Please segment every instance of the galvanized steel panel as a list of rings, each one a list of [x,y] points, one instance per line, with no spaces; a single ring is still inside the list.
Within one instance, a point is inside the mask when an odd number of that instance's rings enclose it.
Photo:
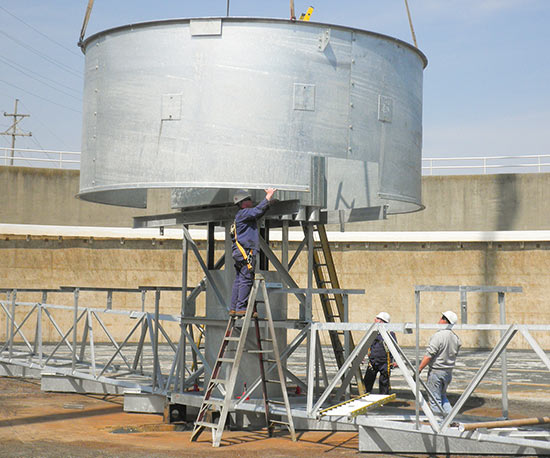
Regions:
[[[298,21],[231,18],[202,19],[161,21],[121,27],[96,34],[85,41],[83,48],[86,58],[80,197],[99,202],[132,206],[145,206],[144,189],[160,187],[173,188],[172,205],[178,207],[216,204],[228,194],[221,189],[278,187],[283,197],[298,198],[306,205],[314,205],[330,211],[389,204],[389,213],[420,209],[422,78],[425,57],[410,45],[389,37],[344,27]]]

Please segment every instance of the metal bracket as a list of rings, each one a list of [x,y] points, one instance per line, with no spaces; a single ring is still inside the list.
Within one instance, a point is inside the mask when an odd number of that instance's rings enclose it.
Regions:
[[[319,37],[319,42],[318,49],[320,52],[324,52],[330,41],[330,37],[331,33],[330,29],[326,29]]]

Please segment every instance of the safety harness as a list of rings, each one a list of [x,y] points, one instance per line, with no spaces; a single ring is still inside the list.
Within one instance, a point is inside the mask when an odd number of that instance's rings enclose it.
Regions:
[[[392,365],[392,357],[389,349],[385,341],[383,339],[382,342],[386,355],[386,360],[388,379],[388,389],[391,390],[390,373],[391,375]],[[368,359],[369,359],[368,366],[371,370],[375,370],[372,361],[370,357],[371,355],[371,348],[369,347],[367,355]]]
[[[246,263],[248,270],[252,270],[254,267],[252,263],[253,251],[254,250],[250,249],[248,254],[241,244],[238,241],[237,234],[236,221],[234,221],[231,227],[231,235],[244,260]]]

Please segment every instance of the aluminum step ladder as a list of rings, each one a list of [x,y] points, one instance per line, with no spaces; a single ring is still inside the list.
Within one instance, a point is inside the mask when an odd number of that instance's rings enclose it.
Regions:
[[[316,282],[319,289],[339,289],[340,285],[325,227],[323,224],[312,224],[313,232],[318,234],[319,241],[313,241],[313,271]],[[319,294],[323,312],[326,322],[333,323],[337,323],[344,322],[344,306],[342,294],[324,293]],[[328,331],[338,368],[341,368],[346,359],[344,348],[345,331]],[[360,371],[359,369],[355,375],[358,390],[360,395],[366,394]],[[352,334],[349,337],[350,346],[349,351],[351,352],[355,347]],[[304,232],[307,236],[307,225],[303,225]]]
[[[247,308],[244,318],[231,316],[228,323],[212,372],[212,376],[207,386],[191,437],[191,441],[196,441],[205,428],[212,429],[212,443],[213,447],[219,447],[227,418],[233,402],[232,398],[242,357],[244,350],[258,355],[267,429],[270,438],[273,434],[275,427],[282,426],[289,430],[292,440],[297,441],[288,396],[285,377],[281,361],[264,277],[257,273],[249,296]],[[253,350],[245,350],[246,338],[253,319],[255,324],[257,348]],[[282,421],[271,419],[270,405],[284,405],[286,412],[287,421]],[[267,388],[268,383],[280,384],[282,393],[283,401],[270,400],[268,395]],[[278,379],[266,379],[264,363],[276,363]],[[264,303],[266,315],[265,319],[258,318],[257,303]],[[268,336],[262,337],[259,321],[267,321]],[[220,379],[222,365],[230,368],[230,374],[228,379]],[[207,415],[211,414],[219,410],[219,416],[216,422],[207,420]],[[219,390],[224,396],[223,400],[211,398],[215,389]],[[227,358],[226,353],[236,344],[235,355]],[[260,290],[263,296],[262,300],[256,299]],[[273,353],[273,358],[267,358],[266,354]]]

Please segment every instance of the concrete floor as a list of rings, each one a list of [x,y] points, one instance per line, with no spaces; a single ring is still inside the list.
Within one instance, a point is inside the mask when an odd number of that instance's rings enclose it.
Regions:
[[[45,393],[40,390],[40,382],[35,380],[0,377],[0,457],[52,457],[66,456],[82,458],[95,457],[123,457],[127,458],[150,457],[213,456],[227,457],[240,456],[282,457],[293,456],[358,456],[358,434],[348,432],[298,432],[299,441],[294,444],[286,433],[270,439],[264,431],[225,431],[221,448],[212,448],[209,433],[203,433],[197,442],[189,442],[191,431],[183,427],[178,430],[172,425],[164,425],[160,415],[123,413],[123,396],[105,396],[53,393]],[[511,417],[533,416],[547,414],[548,403],[531,403],[524,400],[511,399]],[[464,413],[498,417],[500,411],[500,401],[493,399],[474,398]],[[402,398],[398,401],[403,405],[408,401]]]
[[[162,424],[162,416],[151,414],[132,414],[123,412],[123,397],[41,392],[39,380],[0,377],[0,457],[57,457],[61,456],[80,457],[112,457],[235,456],[283,457],[288,456],[354,456],[358,454],[358,433],[299,432],[299,441],[294,444],[286,433],[270,439],[265,431],[225,431],[221,448],[212,448],[209,432],[202,433],[198,442],[189,442],[191,432],[188,428]],[[509,412],[511,418],[547,416],[550,411],[550,384],[547,370],[533,352],[508,351],[509,382]],[[499,366],[494,367],[462,410],[462,414],[498,418],[502,407],[500,393],[501,375]],[[450,389],[449,399],[454,403],[486,358],[489,352],[481,350],[462,350]],[[392,387],[398,396],[394,407],[413,409],[412,394],[406,389],[402,374],[397,369],[392,376]],[[288,365],[296,375],[302,375],[305,365],[305,349],[299,349]],[[414,349],[406,349],[407,356],[414,362]]]

